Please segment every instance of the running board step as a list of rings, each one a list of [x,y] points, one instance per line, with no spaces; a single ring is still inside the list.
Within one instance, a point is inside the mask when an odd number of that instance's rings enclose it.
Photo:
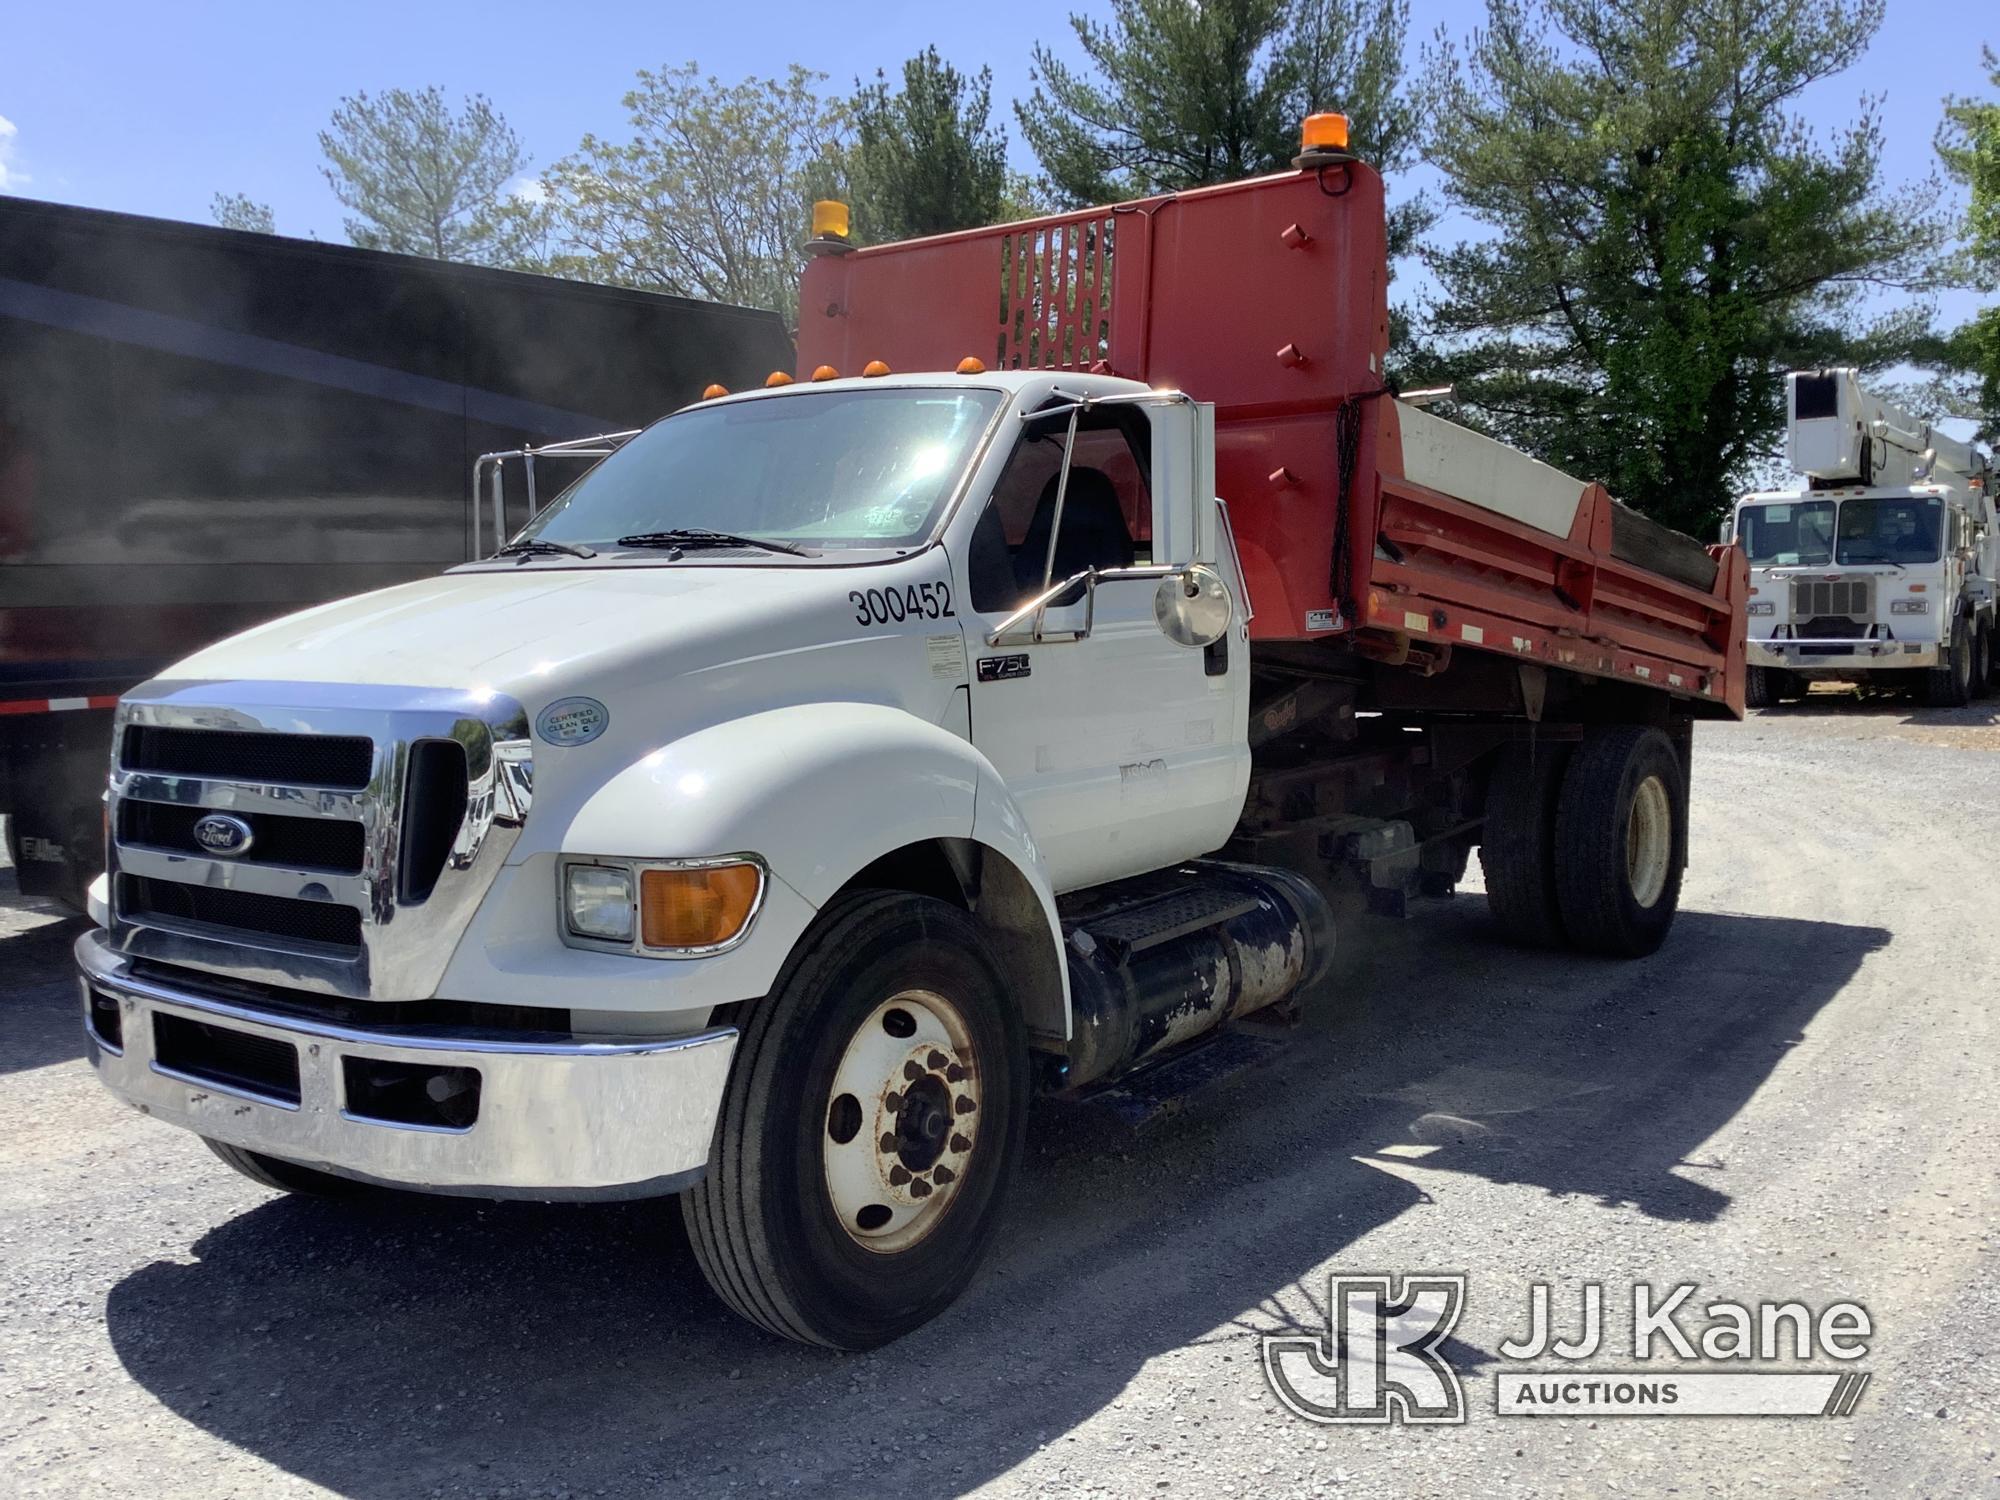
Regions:
[[[1182,889],[1082,920],[1072,929],[1087,932],[1096,942],[1109,946],[1122,960],[1188,934],[1220,924],[1258,909],[1258,897],[1243,891],[1192,884]]]

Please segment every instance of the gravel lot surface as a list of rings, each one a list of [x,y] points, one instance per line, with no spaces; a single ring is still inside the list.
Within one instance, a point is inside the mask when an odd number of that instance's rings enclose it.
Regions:
[[[1692,868],[1679,922],[1661,954],[1626,966],[1500,947],[1475,887],[1404,922],[1358,929],[1285,1053],[1138,1135],[1097,1114],[1042,1112],[998,1253],[967,1299],[940,1321],[882,1352],[846,1358],[781,1344],[732,1320],[702,1286],[671,1203],[592,1208],[392,1199],[356,1209],[273,1195],[228,1172],[194,1139],[115,1105],[84,1064],[66,953],[78,925],[11,896],[0,914],[0,1492],[12,1495],[564,1496],[786,1492],[1170,1495],[2000,1494],[2000,1125],[1999,924],[2000,712],[1859,707],[1822,698],[1697,734]],[[1866,1396],[1848,1420],[1500,1419],[1492,1411],[1499,1342],[1523,1333],[1530,1281],[1554,1282],[1561,1323],[1573,1326],[1580,1282],[1607,1284],[1607,1368],[1629,1367],[1628,1286],[1696,1281],[1709,1297],[1863,1301],[1875,1317]],[[1321,1329],[1329,1271],[1467,1271],[1471,1293],[1448,1353],[1466,1380],[1471,1419],[1454,1428],[1313,1427],[1284,1412],[1260,1377],[1259,1334]]]

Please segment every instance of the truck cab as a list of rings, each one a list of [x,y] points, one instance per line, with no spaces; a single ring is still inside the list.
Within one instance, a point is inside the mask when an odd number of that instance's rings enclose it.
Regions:
[[[1788,456],[1805,483],[1797,489],[1749,493],[1737,504],[1732,527],[1751,568],[1751,597],[1746,607],[1749,702],[1759,707],[1803,695],[1809,681],[1824,679],[1913,687],[1938,705],[1957,705],[1988,692],[1994,668],[1996,548],[2000,548],[1985,462],[1974,450],[1926,429],[1861,389],[1852,370],[1794,373],[1788,377]]]

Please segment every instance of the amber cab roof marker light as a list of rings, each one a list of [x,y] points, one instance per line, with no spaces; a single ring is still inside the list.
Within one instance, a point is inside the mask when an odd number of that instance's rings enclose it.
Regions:
[[[838,372],[833,366],[822,364],[814,369],[810,378],[816,382],[829,381],[839,378]]]
[[[702,400],[712,400],[730,394],[729,389],[718,383],[712,383],[703,390]]]
[[[764,383],[766,388],[774,388],[792,384],[795,378],[783,371],[773,371],[766,379]]]
[[[890,367],[884,362],[880,360],[872,360],[867,363],[862,372],[863,378],[877,378],[891,374]]]
[[[973,356],[967,356],[959,362],[956,368],[956,373],[963,375],[975,375],[984,373],[986,368],[982,361]]]

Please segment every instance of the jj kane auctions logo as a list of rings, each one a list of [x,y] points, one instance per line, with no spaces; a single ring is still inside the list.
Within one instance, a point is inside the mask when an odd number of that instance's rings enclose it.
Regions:
[[[1549,1284],[1530,1285],[1527,1332],[1497,1346],[1504,1364],[1495,1380],[1495,1411],[1502,1416],[1704,1415],[1843,1416],[1852,1413],[1870,1377],[1850,1364],[1866,1356],[1873,1321],[1860,1303],[1838,1301],[1816,1311],[1802,1303],[1713,1301],[1697,1306],[1697,1284],[1685,1283],[1660,1291],[1643,1281],[1632,1286],[1629,1354],[1642,1370],[1582,1370],[1576,1364],[1606,1351],[1604,1286],[1593,1282],[1581,1286],[1575,1338],[1556,1334]],[[1468,1409],[1461,1377],[1441,1352],[1465,1307],[1466,1277],[1460,1273],[1334,1274],[1330,1279],[1325,1334],[1270,1335],[1263,1339],[1263,1367],[1272,1391],[1292,1413],[1315,1423],[1464,1423]],[[1837,1360],[1845,1368],[1800,1370],[1797,1361]]]

